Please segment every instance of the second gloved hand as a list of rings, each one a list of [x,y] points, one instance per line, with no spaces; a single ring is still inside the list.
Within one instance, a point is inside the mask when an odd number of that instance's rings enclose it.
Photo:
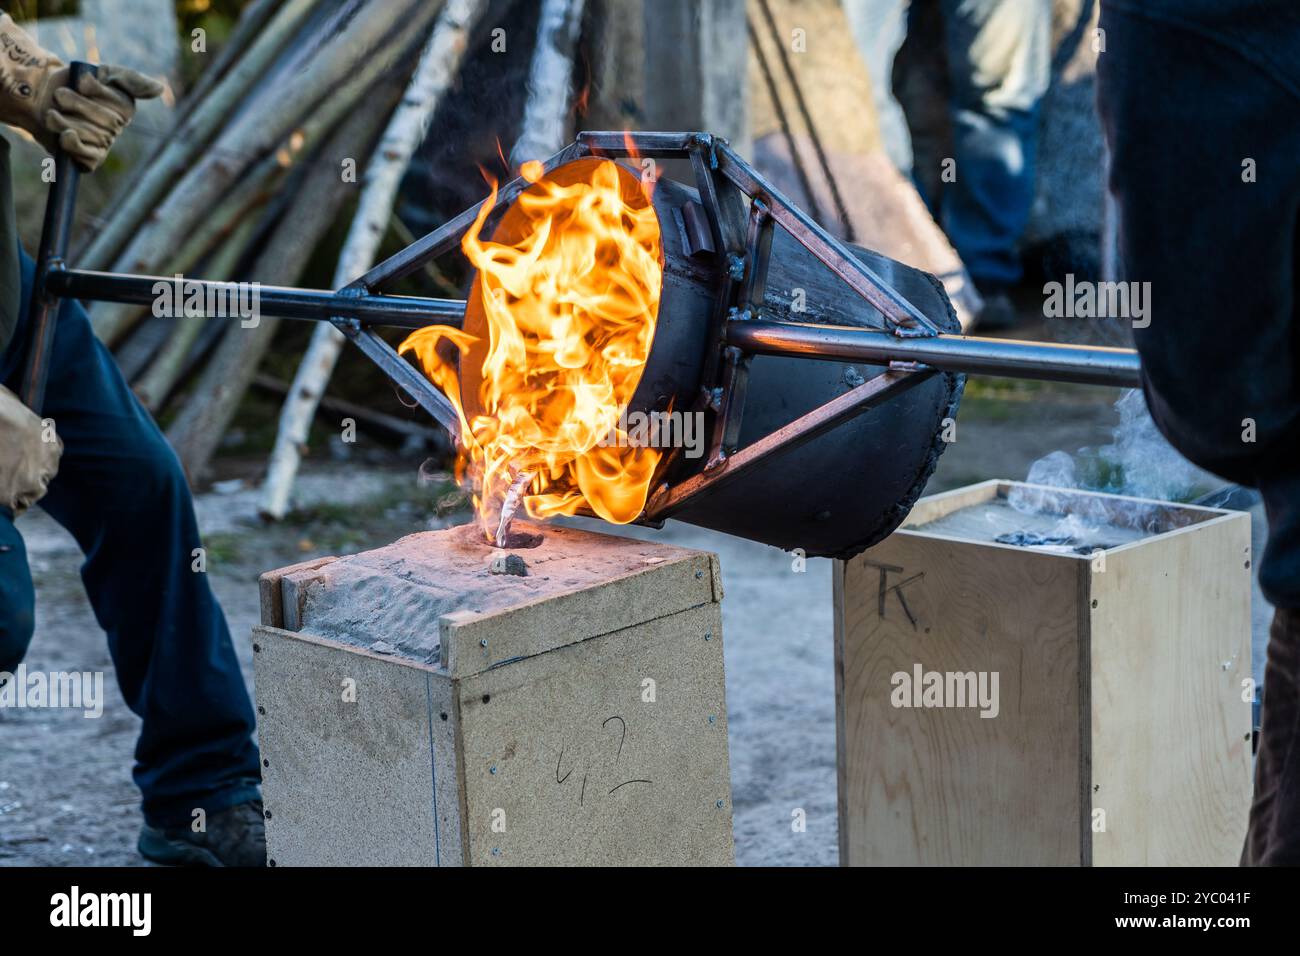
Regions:
[[[46,427],[42,419],[23,404],[19,396],[0,385],[0,506],[11,508],[15,515],[19,515],[43,496],[56,473],[63,447],[61,439]]]

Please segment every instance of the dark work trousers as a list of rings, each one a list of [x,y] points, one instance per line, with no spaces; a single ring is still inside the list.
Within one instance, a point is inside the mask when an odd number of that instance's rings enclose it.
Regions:
[[[1300,347],[1300,251],[1300,6],[1285,0],[1103,0],[1101,22],[1105,44],[1098,66],[1099,107],[1111,154],[1111,186],[1120,210],[1120,256],[1126,281],[1150,282],[1149,326],[1135,331],[1148,405],[1163,434],[1190,460],[1223,476],[1261,489],[1271,530],[1258,574],[1265,595],[1279,608],[1270,635],[1253,803],[1243,863],[1300,864],[1300,455]]]
[[[131,393],[108,350],[95,337],[84,309],[76,302],[64,302],[58,318],[43,416],[52,419],[65,447],[58,472],[40,506],[75,537],[85,556],[81,577],[99,625],[104,629],[122,695],[143,723],[135,754],[134,779],[142,794],[145,820],[155,826],[188,825],[197,807],[211,813],[258,797],[259,757],[252,735],[254,716],[222,610],[211,592],[206,574],[192,570],[199,537],[191,496],[180,464],[155,423]],[[32,638],[34,594],[26,554],[9,509],[0,509],[0,671],[14,672]],[[23,323],[0,360],[0,380],[17,393],[30,330]],[[34,274],[32,259],[22,255],[22,312],[24,316]]]

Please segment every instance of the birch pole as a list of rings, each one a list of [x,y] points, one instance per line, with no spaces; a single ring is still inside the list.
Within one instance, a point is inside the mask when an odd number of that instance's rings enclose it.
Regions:
[[[301,70],[273,96],[261,97],[262,108],[240,113],[218,133],[211,145],[174,180],[164,198],[149,212],[148,225],[134,233],[117,258],[115,271],[154,274],[170,257],[180,238],[222,201],[248,166],[280,147],[302,123],[304,117],[328,108],[335,94],[353,75],[386,68],[377,51],[388,49],[396,57],[401,49],[392,39],[394,30],[408,28],[422,32],[434,16],[429,4],[412,0],[390,0],[366,6],[318,49]],[[111,321],[93,315],[92,323],[101,339],[110,345],[130,327],[119,312]]]
[[[319,0],[288,0],[275,14],[273,21],[259,32],[246,52],[237,59],[226,75],[212,81],[212,93],[188,108],[175,129],[167,134],[158,151],[140,170],[130,188],[112,209],[103,227],[76,258],[83,268],[98,270],[111,268],[118,254],[149,219],[150,214],[209,142],[214,138],[249,93],[264,76],[284,47],[306,21]]]
[[[528,160],[543,159],[558,151],[568,139],[567,126],[572,78],[572,63],[582,21],[583,0],[543,0],[534,55],[530,66],[529,87],[521,133],[511,153],[511,162],[516,167]]]
[[[437,106],[456,77],[472,29],[484,10],[486,0],[447,0],[437,20],[406,92],[372,156],[357,209],[336,266],[333,286],[342,287],[371,268],[392,212],[403,175],[431,122]],[[261,512],[266,517],[279,520],[288,512],[293,484],[306,447],[309,430],[345,340],[333,326],[323,323],[317,325],[282,408],[277,435],[262,490]]]
[[[353,110],[301,171],[301,182],[248,272],[278,284],[295,284],[316,246],[348,200],[353,188],[340,183],[339,170],[343,160],[373,143],[396,96],[396,89],[383,104],[372,103],[373,108]],[[192,483],[205,479],[209,463],[274,337],[280,318],[267,316],[246,327],[242,322],[230,323],[190,394],[166,433]]]

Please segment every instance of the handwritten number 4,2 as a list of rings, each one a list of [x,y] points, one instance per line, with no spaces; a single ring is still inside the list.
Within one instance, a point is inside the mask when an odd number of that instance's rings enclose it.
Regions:
[[[627,724],[621,716],[614,715],[601,722],[602,735],[613,750],[613,763],[616,769],[628,734]],[[571,766],[563,771],[565,747],[562,746],[557,761],[555,775],[556,783],[562,785],[572,776],[575,767]],[[649,779],[636,778],[625,780],[608,790],[607,795],[611,795],[617,791],[631,784],[652,784]],[[584,772],[579,793],[579,806],[585,805],[585,795],[590,773]],[[608,730],[611,724],[616,724],[615,731]]]

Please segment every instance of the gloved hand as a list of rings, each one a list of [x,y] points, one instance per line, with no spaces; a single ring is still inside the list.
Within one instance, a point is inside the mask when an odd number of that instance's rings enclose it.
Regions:
[[[118,134],[135,115],[135,100],[158,97],[163,91],[162,83],[128,68],[105,65],[98,68],[98,76],[82,76],[75,90],[68,87],[69,69],[57,57],[38,46],[7,14],[0,14],[0,121],[26,130],[49,152],[61,146],[83,171],[92,171],[102,163]]]
[[[44,441],[42,419],[25,405],[18,396],[0,385],[0,506],[10,507],[17,516],[40,499],[56,473],[63,445],[56,434],[53,441]]]

